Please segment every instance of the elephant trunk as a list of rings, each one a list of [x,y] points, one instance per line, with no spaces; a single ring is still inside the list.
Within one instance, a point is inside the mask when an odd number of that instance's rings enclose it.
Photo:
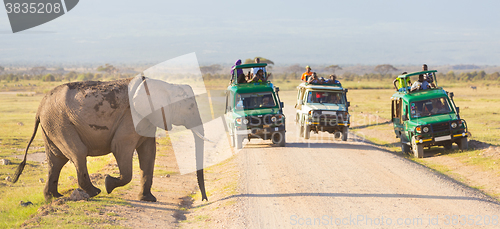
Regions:
[[[202,197],[202,201],[205,200],[209,201],[208,200],[205,189],[203,166],[204,158],[204,138],[203,140],[198,134],[204,135],[204,129],[202,124],[198,126],[191,129],[195,140],[196,162],[197,173],[197,177],[198,183]]]

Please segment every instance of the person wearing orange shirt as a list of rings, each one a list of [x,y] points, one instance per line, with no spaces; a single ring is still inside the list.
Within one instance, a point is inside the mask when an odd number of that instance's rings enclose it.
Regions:
[[[311,68],[310,66],[306,66],[306,72],[302,74],[301,80],[304,82],[307,82],[309,77],[314,73],[312,71],[311,73]]]

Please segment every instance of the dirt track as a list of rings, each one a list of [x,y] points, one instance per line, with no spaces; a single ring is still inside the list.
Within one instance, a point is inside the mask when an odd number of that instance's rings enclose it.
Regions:
[[[347,142],[332,139],[332,135],[324,134],[312,134],[310,141],[306,143],[303,139],[298,137],[298,130],[292,118],[295,112],[291,101],[285,101],[288,106],[284,109],[287,116],[287,144],[285,148],[270,147],[268,141],[253,140],[236,156],[241,170],[239,186],[240,195],[235,196],[239,203],[234,211],[242,212],[242,217],[235,218],[228,226],[243,226],[247,228],[286,228],[304,226],[331,228],[424,228],[455,228],[474,227],[499,228],[500,204],[488,197],[472,189],[463,186],[420,165],[384,150],[362,142],[351,135]]]
[[[446,177],[439,175],[420,165],[385,150],[364,142],[351,134],[347,142],[334,139],[332,134],[311,134],[311,139],[306,141],[298,136],[298,128],[291,117],[295,116],[293,102],[286,100],[287,132],[287,143],[285,148],[274,147],[267,141],[253,139],[234,158],[219,165],[206,174],[206,182],[209,189],[219,188],[209,194],[209,202],[202,202],[199,197],[193,200],[186,196],[197,189],[195,174],[164,176],[155,176],[153,191],[158,199],[157,203],[150,203],[135,201],[138,190],[139,173],[134,174],[133,188],[129,190],[118,190],[132,206],[109,206],[103,212],[116,213],[122,226],[136,228],[224,228],[364,228],[499,228],[500,204],[473,189],[465,187]],[[175,159],[172,155],[167,157],[158,157],[156,164],[169,167],[175,166]],[[237,181],[237,194],[227,194],[220,188]]]

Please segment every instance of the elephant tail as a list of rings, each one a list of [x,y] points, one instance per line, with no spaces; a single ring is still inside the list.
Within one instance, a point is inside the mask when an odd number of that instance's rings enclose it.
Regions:
[[[38,114],[37,115],[33,133],[31,138],[26,148],[24,158],[22,162],[19,165],[13,178],[12,183],[16,183],[24,169],[25,165],[26,165],[27,155],[30,145],[35,137],[40,121]]]

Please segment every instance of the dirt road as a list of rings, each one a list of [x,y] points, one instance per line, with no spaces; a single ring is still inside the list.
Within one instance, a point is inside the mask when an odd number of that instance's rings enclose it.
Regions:
[[[307,142],[298,136],[298,129],[294,122],[295,112],[292,101],[286,101],[285,113],[287,118],[287,145],[283,148],[269,146],[269,141],[253,140],[242,149],[236,157],[241,171],[239,184],[238,207],[235,211],[242,212],[243,217],[238,218],[234,225],[243,225],[247,228],[290,228],[295,227],[336,228],[498,228],[500,224],[500,204],[473,189],[465,187],[420,165],[384,150],[363,142],[354,136],[350,136],[347,142],[333,139],[333,135],[325,134],[311,134],[311,139]]]

